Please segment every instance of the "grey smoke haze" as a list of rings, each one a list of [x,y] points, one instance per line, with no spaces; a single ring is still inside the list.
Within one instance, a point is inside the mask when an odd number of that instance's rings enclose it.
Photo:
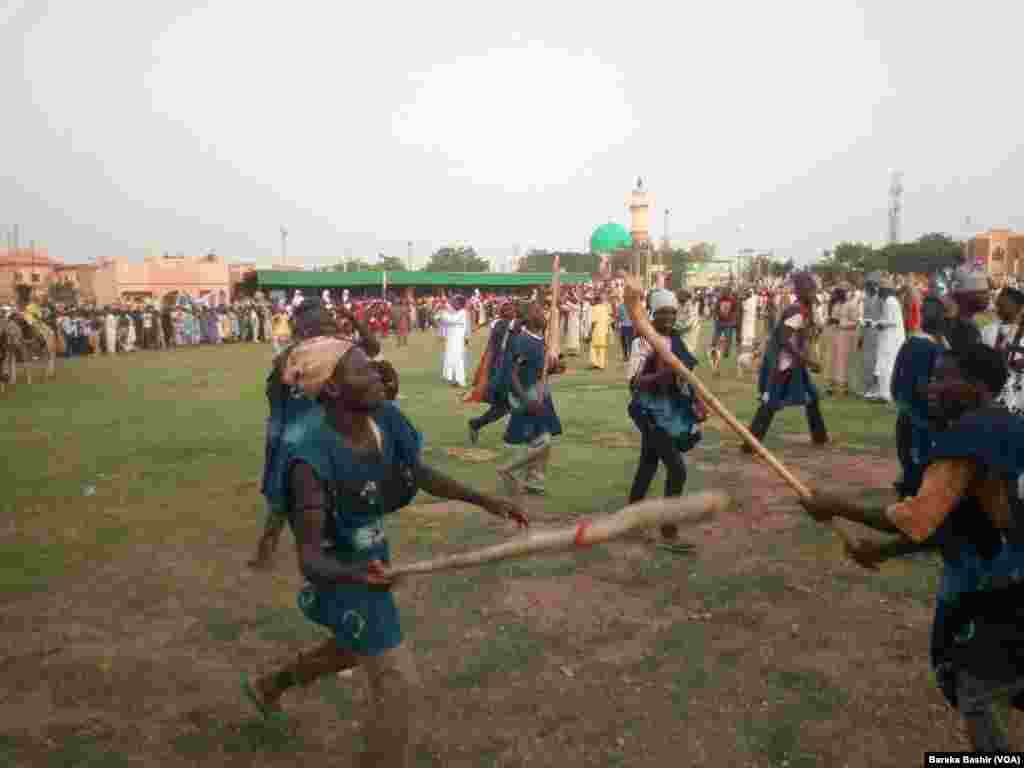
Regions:
[[[672,238],[716,240],[725,255],[743,247],[772,248],[803,263],[841,239],[883,241],[888,173],[895,168],[905,172],[904,238],[938,230],[962,237],[968,215],[974,228],[1023,225],[1019,33],[1024,6],[1003,0],[957,3],[878,0],[721,0],[715,3],[345,3],[212,1],[205,4],[62,0],[22,0],[0,8],[0,92],[3,96],[0,233],[20,223],[23,243],[32,238],[63,259],[215,249],[230,259],[272,262],[280,251],[279,225],[289,228],[288,252],[312,265],[383,252],[404,258],[411,239],[419,267],[430,250],[451,241],[469,242],[493,261],[510,256],[512,246],[581,249],[594,226],[611,219],[627,224],[626,197],[638,174],[654,195],[653,234],[661,238],[666,207]]]

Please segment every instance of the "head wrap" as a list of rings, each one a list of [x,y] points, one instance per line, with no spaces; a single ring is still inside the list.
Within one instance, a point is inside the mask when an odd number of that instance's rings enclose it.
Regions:
[[[318,397],[325,383],[331,378],[338,363],[354,345],[352,341],[333,337],[321,336],[310,339],[299,344],[290,352],[282,376],[282,381],[289,386],[295,385],[301,388],[306,396],[314,399]]]
[[[676,297],[672,292],[665,289],[657,289],[651,292],[649,301],[650,311],[653,313],[665,308],[670,308],[678,310],[678,301]]]

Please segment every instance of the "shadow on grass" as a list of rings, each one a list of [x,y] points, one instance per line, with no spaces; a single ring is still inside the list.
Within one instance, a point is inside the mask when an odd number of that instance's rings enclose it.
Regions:
[[[284,608],[274,610],[254,620],[252,625],[261,639],[270,642],[283,642],[292,641],[307,644],[325,639],[329,634],[327,630],[311,622],[302,615],[297,608]]]
[[[764,756],[772,768],[809,768],[819,765],[819,756],[802,751],[800,745],[800,731],[805,723],[830,720],[849,702],[846,692],[832,684],[829,679],[820,673],[808,670],[770,670],[763,676],[769,688],[768,699],[782,704],[781,708],[760,717],[747,716],[740,725],[740,741],[746,751],[753,755]]]
[[[525,624],[504,624],[496,627],[493,635],[483,638],[475,649],[469,649],[460,668],[446,678],[444,685],[452,689],[479,687],[495,674],[507,674],[508,669],[524,669],[532,659],[543,657],[548,640],[544,635],[533,631]]]
[[[234,754],[252,752],[286,753],[302,749],[302,741],[288,723],[276,723],[258,719],[253,719],[238,723],[227,723],[212,719],[204,722],[194,731],[177,736],[173,741],[174,750],[183,756],[191,758],[207,758],[219,754]]]
[[[50,752],[46,763],[49,768],[127,768],[134,763],[119,752],[108,749],[94,740],[86,737],[73,736],[65,739],[54,751]]]
[[[737,599],[742,595],[761,597],[778,597],[786,593],[787,581],[784,573],[737,573],[718,576],[701,572],[691,573],[689,584],[691,593],[701,599],[705,607],[710,610],[728,608],[734,605]]]
[[[65,565],[69,559],[65,547],[60,544],[41,545],[32,541],[0,541],[0,593],[7,595],[32,592],[46,589],[49,581],[63,573]]]
[[[355,699],[353,695],[353,687],[362,683],[359,678],[360,672],[356,671],[354,677],[341,680],[334,674],[323,678],[319,684],[319,692],[322,699],[332,705],[336,710],[339,720],[348,721],[355,719]]]

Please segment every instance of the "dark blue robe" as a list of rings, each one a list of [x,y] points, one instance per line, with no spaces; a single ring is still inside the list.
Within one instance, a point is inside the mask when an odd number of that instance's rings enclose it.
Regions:
[[[791,305],[784,310],[768,341],[760,371],[758,385],[762,403],[775,411],[790,406],[807,406],[819,399],[818,392],[809,372],[805,366],[794,364],[786,371],[778,371],[779,358],[783,348],[782,341],[785,322],[803,311],[799,303]],[[806,347],[806,340],[799,346],[802,353]]]

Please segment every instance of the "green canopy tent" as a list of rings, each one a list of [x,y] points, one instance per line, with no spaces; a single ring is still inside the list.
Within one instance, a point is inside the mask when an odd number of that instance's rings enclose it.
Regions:
[[[259,270],[257,274],[257,283],[263,290],[292,290],[317,291],[350,288],[378,288],[382,291],[392,288],[515,288],[520,288],[551,285],[551,272],[517,273],[467,272],[453,273],[412,271],[326,272],[269,270]],[[563,285],[575,285],[589,283],[592,279],[590,273],[561,273],[560,280]]]

